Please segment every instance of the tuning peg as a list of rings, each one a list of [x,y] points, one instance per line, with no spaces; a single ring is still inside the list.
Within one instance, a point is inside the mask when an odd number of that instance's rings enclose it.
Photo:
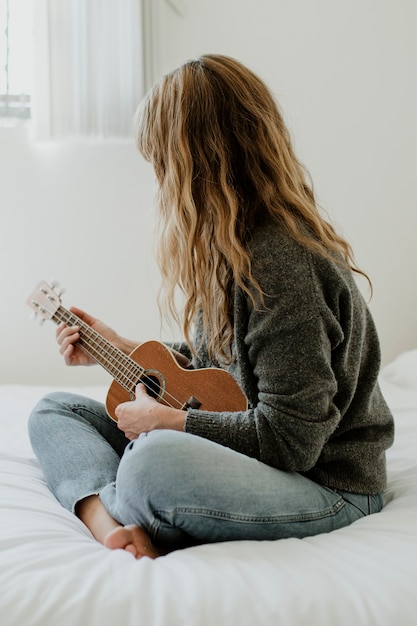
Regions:
[[[61,287],[59,282],[55,280],[52,280],[50,283],[51,288],[53,289],[58,296],[59,297],[65,292],[65,288]],[[59,290],[58,288],[59,286]]]
[[[59,298],[61,297],[64,292],[65,294],[65,288],[61,287],[60,287],[60,283],[56,280],[51,280],[49,284],[50,284],[50,286],[55,292]],[[60,288],[58,289],[59,286]]]

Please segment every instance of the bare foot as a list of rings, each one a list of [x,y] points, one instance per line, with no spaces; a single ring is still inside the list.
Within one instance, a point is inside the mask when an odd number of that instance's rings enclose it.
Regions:
[[[152,543],[148,534],[141,527],[134,525],[122,526],[114,519],[110,515],[104,507],[98,495],[94,494],[85,498],[78,503],[76,510],[78,516],[90,530],[96,539],[110,549],[123,549],[129,552],[138,559],[144,556],[147,556],[154,559],[164,553],[158,551]]]
[[[110,531],[104,539],[104,545],[111,549],[123,549],[129,552],[137,559],[146,556],[154,559],[163,554],[157,550],[152,543],[148,534],[141,527],[134,525],[128,525],[126,526],[120,526]]]

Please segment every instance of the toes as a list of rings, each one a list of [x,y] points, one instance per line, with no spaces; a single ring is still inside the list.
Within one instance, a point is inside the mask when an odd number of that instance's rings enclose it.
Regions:
[[[124,549],[130,542],[130,538],[124,527],[118,527],[110,532],[104,539],[104,545],[111,549]]]
[[[132,544],[127,544],[124,548],[124,550],[130,553],[136,558],[138,558],[138,555],[136,547]]]
[[[123,549],[127,551],[137,558],[141,558],[143,556],[147,556],[151,558],[155,558],[160,555],[160,554],[153,545],[147,533],[141,527],[130,525],[132,526],[119,527],[111,531],[104,540],[104,545],[110,549]]]

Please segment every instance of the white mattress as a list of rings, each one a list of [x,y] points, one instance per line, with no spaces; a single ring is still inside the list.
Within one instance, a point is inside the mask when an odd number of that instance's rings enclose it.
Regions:
[[[417,350],[404,354],[382,372],[381,383],[396,420],[396,441],[388,455],[389,480],[385,507],[381,513],[358,521],[345,529],[303,540],[291,539],[269,542],[236,542],[195,547],[152,560],[145,558],[138,561],[123,551],[110,551],[96,542],[81,522],[61,507],[48,490],[27,439],[26,424],[31,407],[49,388],[0,385],[0,626],[224,626],[415,626],[417,622]],[[104,398],[107,390],[99,388],[75,389],[93,397]]]

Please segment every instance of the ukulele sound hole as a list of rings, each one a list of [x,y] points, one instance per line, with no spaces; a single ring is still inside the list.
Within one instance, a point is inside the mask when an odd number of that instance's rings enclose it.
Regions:
[[[150,370],[141,377],[139,382],[143,383],[145,385],[148,395],[155,399],[160,400],[163,394],[164,389],[161,385],[160,378]]]

